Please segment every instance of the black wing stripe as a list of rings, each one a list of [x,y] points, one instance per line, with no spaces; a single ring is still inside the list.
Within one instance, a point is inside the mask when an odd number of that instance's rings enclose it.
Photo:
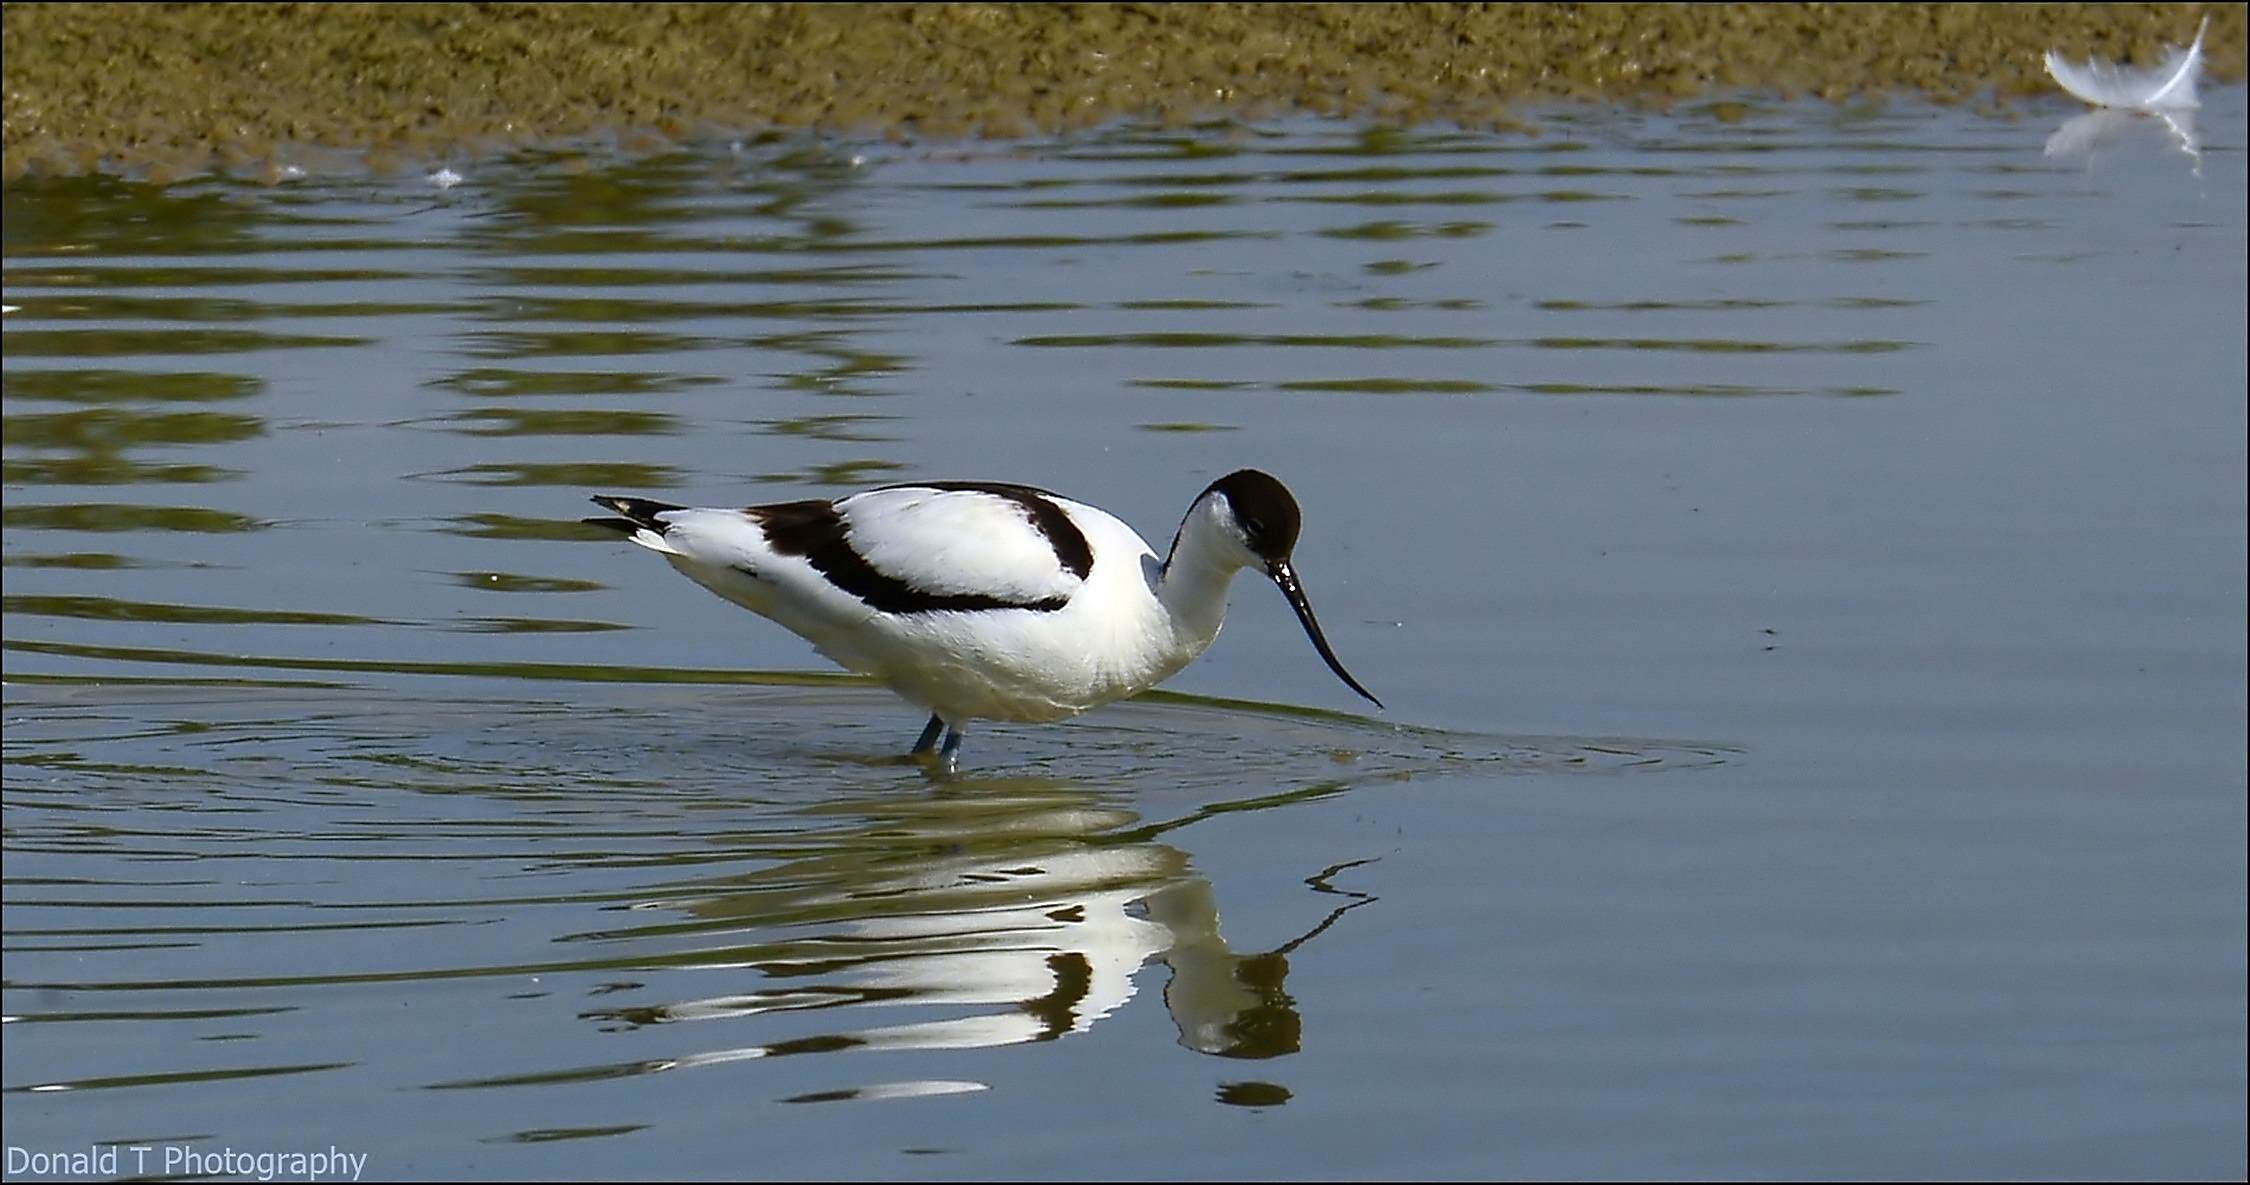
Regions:
[[[877,570],[850,546],[844,523],[831,502],[816,499],[747,508],[744,512],[762,528],[769,546],[779,554],[802,557],[829,582],[878,611],[895,614],[1004,609],[1017,609],[1050,612],[1065,607],[1068,597],[1021,600],[976,593],[937,592],[924,589]]]

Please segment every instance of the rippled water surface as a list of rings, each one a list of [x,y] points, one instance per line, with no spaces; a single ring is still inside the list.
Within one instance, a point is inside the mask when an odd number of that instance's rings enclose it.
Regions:
[[[2076,125],[2067,160],[2042,155],[2064,106],[2022,112],[1725,104],[1657,115],[1551,112],[1539,138],[1306,124],[1120,129],[1067,141],[931,147],[784,138],[637,157],[559,150],[476,167],[443,191],[418,176],[144,185],[108,178],[17,183],[5,195],[5,1094],[8,1145],[29,1155],[118,1145],[364,1153],[372,1176],[2234,1176],[2245,1161],[2245,92],[2213,95],[2192,157],[2158,124]],[[1282,475],[1306,506],[1297,564],[1341,658],[1391,706],[1374,717],[1322,669],[1278,595],[1244,579],[1226,636],[1166,692],[1057,726],[981,726],[950,782],[897,760],[921,721],[888,693],[830,673],[809,648],[579,520],[596,491],[734,506],[934,476],[1029,481],[1111,508],[1161,545],[1198,488],[1243,464]]]

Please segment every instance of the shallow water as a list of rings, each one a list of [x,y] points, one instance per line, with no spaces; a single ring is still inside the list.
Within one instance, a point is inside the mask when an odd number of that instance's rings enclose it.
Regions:
[[[2245,1144],[2245,92],[2212,95],[2192,160],[2152,124],[2117,127],[2092,159],[2043,158],[2063,104],[2004,119],[1955,110],[1784,105],[1551,114],[1539,139],[1288,123],[939,148],[779,139],[632,161],[558,151],[475,168],[452,190],[411,178],[143,186],[97,177],[6,190],[5,822],[5,1111],[11,1148],[364,1152],[369,1176],[2242,1176]],[[1241,464],[1279,473],[1306,504],[1298,567],[1340,656],[1392,709],[1372,718],[1321,667],[1277,595],[1244,580],[1226,636],[1165,693],[1058,726],[977,728],[951,783],[896,761],[920,719],[578,518],[595,491],[737,505],[938,475],[1026,480],[1110,507],[1161,543],[1200,485]]]

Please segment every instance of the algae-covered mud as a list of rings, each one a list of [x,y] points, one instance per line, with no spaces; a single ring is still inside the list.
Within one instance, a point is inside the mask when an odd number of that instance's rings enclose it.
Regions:
[[[2204,7],[2192,5],[763,5],[635,4],[222,5],[9,4],[5,10],[5,176],[122,168],[164,177],[266,161],[287,145],[367,149],[372,164],[615,129],[665,140],[711,131],[799,127],[937,138],[1067,131],[1128,117],[1175,120],[1302,113],[1510,128],[1526,104],[1594,96],[1654,103],[1736,88],[1835,98],[1903,90],[1944,100],[2023,95],[2049,89],[2039,61],[2044,50],[2145,62],[2192,36]],[[2207,54],[2214,80],[2241,78],[2244,8],[2215,5]]]

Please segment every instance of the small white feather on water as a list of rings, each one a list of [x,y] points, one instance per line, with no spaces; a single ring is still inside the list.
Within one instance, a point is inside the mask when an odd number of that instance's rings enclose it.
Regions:
[[[428,182],[436,188],[442,190],[449,189],[462,183],[465,179],[462,175],[449,168],[442,168],[427,176]]]
[[[2176,111],[2200,107],[2195,88],[2203,65],[2203,44],[2209,17],[2205,16],[2192,44],[2187,49],[2171,48],[2162,62],[2146,70],[2090,58],[2085,64],[2072,64],[2051,49],[2044,55],[2045,67],[2058,84],[2071,95],[2096,106],[2151,111]]]

